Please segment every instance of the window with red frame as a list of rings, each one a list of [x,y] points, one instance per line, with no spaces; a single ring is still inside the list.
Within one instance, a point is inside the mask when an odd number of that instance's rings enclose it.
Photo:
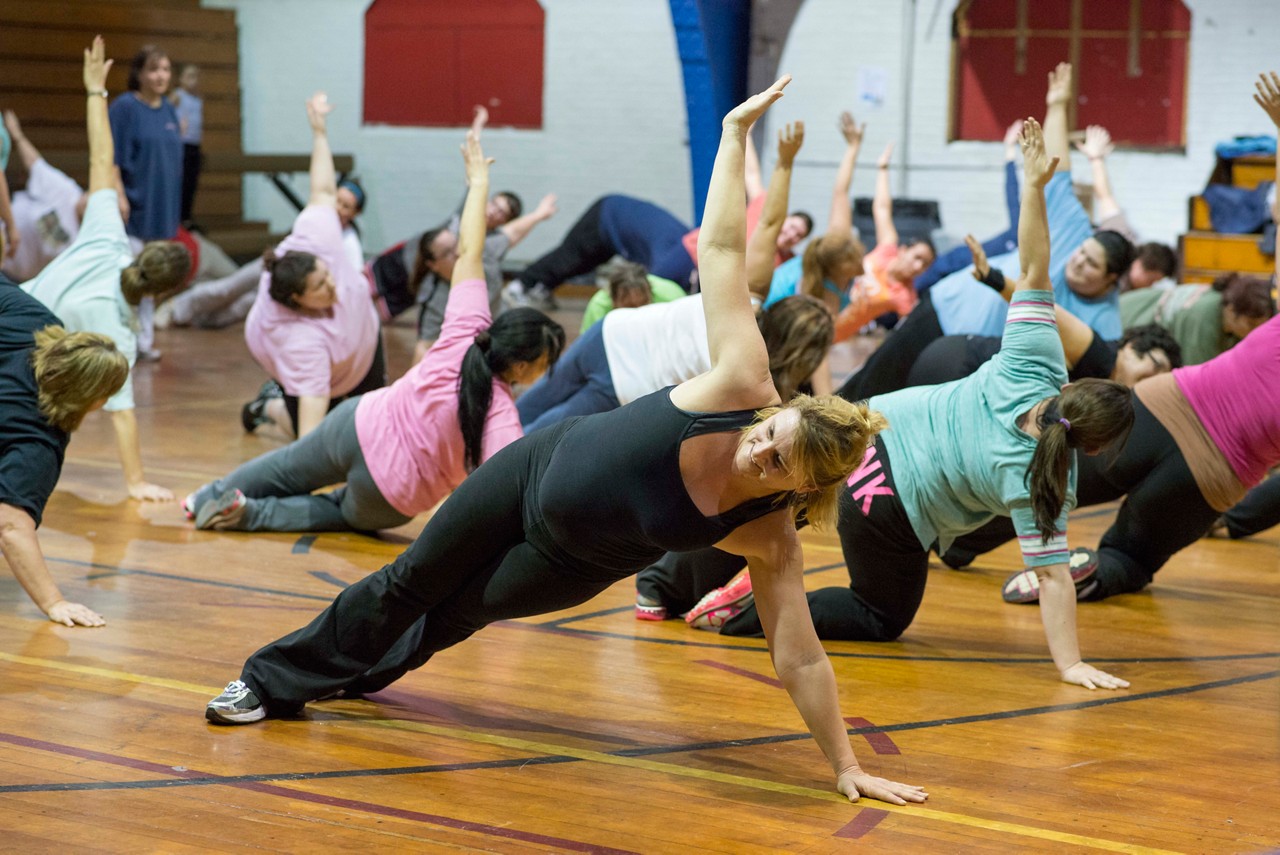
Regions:
[[[1177,148],[1185,145],[1184,113],[1191,12],[1178,0],[962,0],[953,16],[953,68],[950,140],[999,140],[1010,123],[1020,117],[1043,115],[1047,75],[1059,61],[1071,61],[1074,68],[1071,126],[1078,129],[1095,123],[1106,127],[1118,145],[1152,148]]]
[[[544,11],[537,0],[375,0],[365,13],[364,122],[408,126],[469,126],[475,105],[482,104],[489,110],[491,124],[529,128],[542,127]]]

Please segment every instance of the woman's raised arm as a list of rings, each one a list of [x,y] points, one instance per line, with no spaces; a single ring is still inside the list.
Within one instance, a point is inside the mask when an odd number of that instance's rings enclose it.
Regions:
[[[767,297],[775,266],[777,251],[777,238],[786,219],[789,201],[789,192],[794,160],[804,141],[804,122],[785,125],[778,133],[778,158],[768,186],[762,213],[754,231],[748,240],[746,252],[746,271],[749,290],[762,300]]]
[[[780,96],[791,78],[785,75],[764,91],[734,108],[723,120],[722,136],[712,173],[698,245],[699,268],[711,366],[711,370],[678,386],[672,398],[678,406],[690,410],[716,411],[739,408],[767,406],[779,400],[769,372],[768,355],[757,327],[747,285],[745,265],[745,237],[744,146],[748,129]]]
[[[872,206],[877,245],[888,243],[897,244],[898,234],[894,225],[892,215],[893,205],[889,177],[889,171],[894,145],[891,141],[886,147],[877,163],[877,173],[876,186]]]
[[[456,261],[453,272],[452,281],[456,283],[466,280],[484,278],[483,251],[486,232],[486,209],[489,187],[489,166],[494,160],[485,157],[477,133],[473,130],[468,132],[462,151],[468,185],[468,191],[460,217]]]
[[[1257,91],[1254,96],[1255,101],[1265,110],[1280,135],[1280,75],[1273,71],[1269,74],[1260,74],[1259,79],[1255,85]],[[1273,220],[1280,223],[1280,196],[1277,197],[1272,209]],[[1280,253],[1276,253],[1275,257],[1276,265],[1276,277],[1280,280]],[[1280,186],[1280,157],[1277,157],[1277,185]]]
[[[86,91],[87,107],[86,123],[89,148],[89,163],[88,192],[92,195],[95,191],[116,187],[116,177],[114,145],[108,113],[106,93],[106,80],[113,61],[105,59],[105,46],[101,36],[95,36],[92,46],[84,51],[84,66],[83,79]]]
[[[1059,159],[1046,153],[1046,141],[1040,125],[1034,118],[1027,118],[1020,139],[1024,157],[1024,183],[1018,227],[1019,255],[1022,272],[1014,291],[1032,289],[1051,290],[1051,284],[1048,273],[1050,254],[1050,242],[1044,188],[1056,170]]]
[[[327,136],[327,116],[333,109],[324,92],[317,91],[306,103],[307,115],[313,138],[310,166],[310,188],[309,205],[334,205],[336,201],[336,175],[330,146]]]
[[[866,123],[858,125],[851,114],[845,110],[840,117],[840,130],[846,142],[846,148],[839,165],[832,193],[828,224],[827,234],[844,235],[852,235],[852,208],[849,194],[857,158],[866,128]]]

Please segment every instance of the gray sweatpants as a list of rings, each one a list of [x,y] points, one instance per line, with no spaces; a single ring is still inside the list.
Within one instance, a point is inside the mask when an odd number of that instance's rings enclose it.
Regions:
[[[355,412],[360,397],[348,399],[329,413],[315,430],[301,439],[243,464],[225,477],[204,486],[194,495],[193,508],[236,488],[249,499],[245,512],[233,529],[247,531],[372,531],[401,525],[411,520],[388,503],[372,479],[359,444],[355,424]],[[345,485],[329,493],[314,496],[311,491],[346,481]]]
[[[209,329],[224,328],[245,319],[256,298],[263,267],[262,260],[258,259],[221,278],[198,283],[170,300],[171,323],[176,326],[191,326]]]

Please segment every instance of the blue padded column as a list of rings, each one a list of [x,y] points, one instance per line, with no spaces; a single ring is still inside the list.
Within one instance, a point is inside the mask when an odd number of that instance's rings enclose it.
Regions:
[[[745,97],[749,43],[750,0],[669,0],[685,88],[694,206],[694,223],[701,221],[715,155],[719,142],[722,116]]]

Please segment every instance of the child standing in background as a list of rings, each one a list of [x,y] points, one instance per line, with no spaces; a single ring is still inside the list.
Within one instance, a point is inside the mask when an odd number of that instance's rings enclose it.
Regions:
[[[199,95],[199,67],[189,63],[182,66],[177,86],[169,97],[179,117],[180,136],[183,146],[183,173],[181,197],[181,222],[187,225],[192,219],[193,204],[202,163],[201,149],[203,118],[203,99]]]

